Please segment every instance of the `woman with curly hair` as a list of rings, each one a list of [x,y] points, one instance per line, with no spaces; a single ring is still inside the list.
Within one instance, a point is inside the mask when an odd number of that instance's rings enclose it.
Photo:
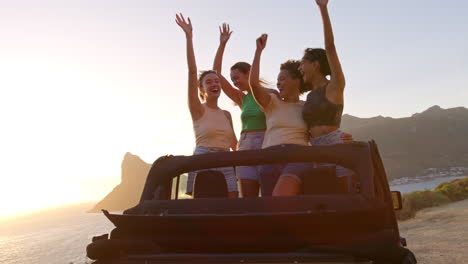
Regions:
[[[264,34],[256,40],[257,47],[250,75],[250,85],[253,96],[265,114],[267,127],[262,148],[266,148],[284,145],[299,145],[308,146],[307,131],[307,126],[302,117],[302,111],[304,102],[299,99],[300,94],[304,92],[302,75],[299,70],[300,62],[292,60],[288,61],[280,65],[280,71],[277,78],[277,87],[279,91],[279,96],[268,92],[261,84],[259,77],[260,60],[262,52],[266,46],[268,36]],[[274,187],[278,179],[283,173],[287,172],[287,164],[270,164],[263,165],[260,173],[262,196],[271,196]]]

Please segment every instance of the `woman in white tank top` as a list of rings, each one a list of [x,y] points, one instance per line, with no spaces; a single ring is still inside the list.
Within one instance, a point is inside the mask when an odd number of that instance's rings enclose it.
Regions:
[[[192,26],[190,18],[185,19],[181,13],[176,16],[176,22],[182,29],[186,35],[187,55],[187,60],[189,73],[188,82],[188,104],[193,123],[196,140],[196,147],[193,155],[202,154],[212,152],[236,150],[237,140],[234,132],[230,112],[218,108],[218,101],[221,91],[220,79],[215,71],[204,71],[197,80],[197,69],[193,47],[192,34]],[[238,197],[237,180],[233,167],[213,169],[220,171],[224,174],[227,184],[229,197]],[[187,194],[192,194],[193,190],[193,182],[196,172],[190,172],[187,184]],[[200,96],[203,102],[200,100]]]

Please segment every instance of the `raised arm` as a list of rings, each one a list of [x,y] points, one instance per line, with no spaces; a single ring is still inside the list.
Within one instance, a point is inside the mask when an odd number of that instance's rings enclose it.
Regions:
[[[241,106],[244,95],[240,90],[234,88],[222,75],[222,64],[224,51],[227,43],[232,33],[228,24],[224,23],[219,27],[220,33],[220,42],[214,61],[213,65],[213,69],[217,72],[221,79],[221,87],[224,93],[232,100],[238,105]]]
[[[262,109],[266,108],[270,102],[271,98],[269,94],[266,89],[261,86],[259,75],[260,61],[261,55],[263,50],[266,46],[268,35],[266,34],[261,35],[256,41],[257,48],[256,49],[255,54],[250,73],[249,82],[251,91],[255,99]]]
[[[321,13],[323,24],[324,33],[325,47],[329,65],[331,70],[331,77],[329,85],[327,89],[327,96],[332,102],[337,103],[343,103],[343,91],[345,87],[345,79],[335,46],[333,32],[327,6],[328,4],[328,0],[316,0],[316,2],[319,7]]]
[[[221,74],[222,67],[222,63],[224,51],[227,43],[230,38],[232,31],[230,31],[230,27],[228,24],[224,23],[219,27],[220,37],[220,42],[214,61],[213,66],[213,70],[214,70],[219,74]]]
[[[243,92],[233,87],[229,82],[223,75],[219,75],[220,77],[221,83],[221,87],[223,91],[234,103],[240,107],[242,106],[243,99],[245,95]]]
[[[192,30],[192,26],[190,18],[187,18],[187,22],[182,14],[176,14],[176,23],[181,27],[184,32],[186,36],[186,47],[188,70],[188,104],[191,115],[193,120],[201,118],[204,113],[204,109],[198,95],[198,90],[197,69],[194,52],[193,45]]]

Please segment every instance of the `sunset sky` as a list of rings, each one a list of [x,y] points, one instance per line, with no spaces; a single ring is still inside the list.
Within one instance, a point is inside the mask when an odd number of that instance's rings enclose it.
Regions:
[[[239,0],[235,1],[193,0],[152,1],[92,0],[71,1],[53,0],[0,0],[0,218],[52,206],[100,199],[120,181],[120,165],[125,152],[136,154],[149,163],[164,154],[191,154],[194,147],[193,129],[186,104],[187,74],[184,33],[173,21],[178,11],[190,16],[193,22],[195,52],[199,69],[209,69],[219,42],[218,25],[227,21],[234,32],[225,53],[223,74],[229,76],[228,68],[237,61],[252,62],[256,37],[263,33],[269,33],[269,42],[263,56],[261,76],[274,85],[280,64],[288,59],[300,59],[305,47],[324,47],[321,19],[314,0],[277,1],[273,0]],[[345,95],[345,113],[361,117],[382,116],[405,117],[437,104],[444,108],[461,106],[468,107],[468,2],[461,0],[391,0],[330,0],[329,8],[335,33],[335,41],[347,80]],[[223,95],[219,106],[232,112],[237,132],[240,130],[239,110]]]

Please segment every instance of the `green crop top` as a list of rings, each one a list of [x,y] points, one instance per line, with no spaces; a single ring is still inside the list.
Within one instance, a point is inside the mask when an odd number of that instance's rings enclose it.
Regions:
[[[248,94],[244,96],[241,109],[242,132],[250,131],[255,130],[266,130],[266,122],[264,113],[261,111],[260,107],[255,100],[252,94],[248,92]]]

